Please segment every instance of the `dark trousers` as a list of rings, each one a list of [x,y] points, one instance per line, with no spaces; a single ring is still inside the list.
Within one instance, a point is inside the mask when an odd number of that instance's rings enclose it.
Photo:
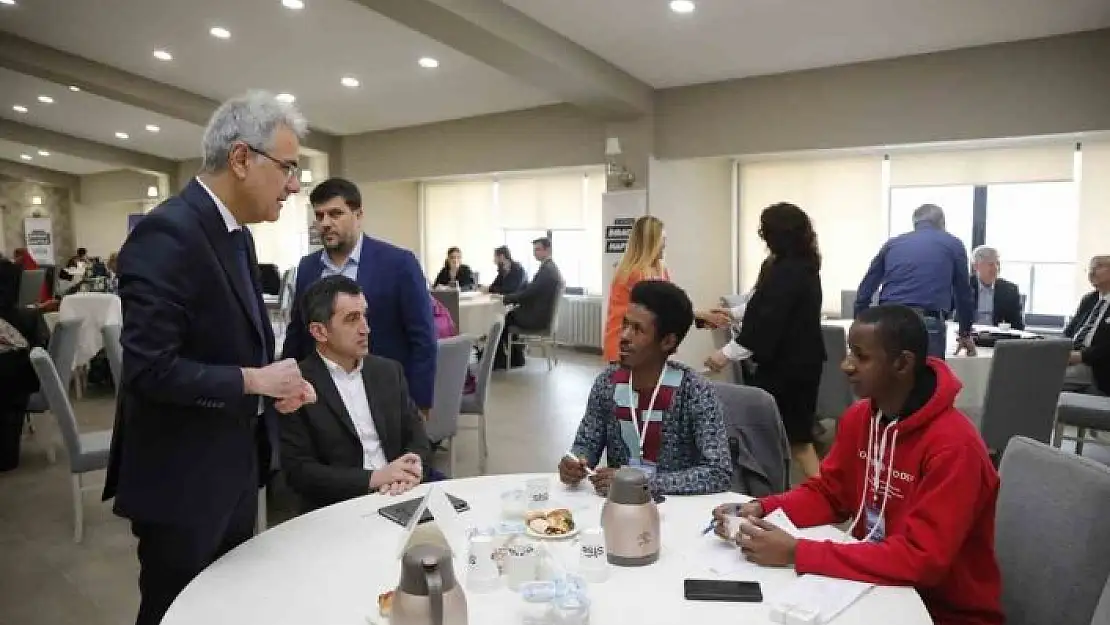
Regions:
[[[138,557],[140,566],[139,585],[141,600],[136,625],[158,625],[173,602],[183,589],[209,565],[231,550],[253,536],[258,504],[258,481],[256,475],[246,485],[234,508],[223,518],[206,524],[184,526],[154,523],[132,522],[132,532],[138,539]]]

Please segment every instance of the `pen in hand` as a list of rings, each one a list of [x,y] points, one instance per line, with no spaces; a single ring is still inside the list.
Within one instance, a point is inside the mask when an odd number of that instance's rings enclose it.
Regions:
[[[575,462],[581,462],[581,459],[569,452],[565,453],[564,457]],[[591,477],[595,475],[595,471],[587,465],[583,465],[584,470],[586,471],[587,475]]]

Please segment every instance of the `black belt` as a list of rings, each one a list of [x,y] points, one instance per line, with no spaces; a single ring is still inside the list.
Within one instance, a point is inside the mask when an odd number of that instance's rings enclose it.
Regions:
[[[915,306],[908,306],[913,310],[923,317],[932,318],[939,320],[945,320],[947,316],[946,312]]]

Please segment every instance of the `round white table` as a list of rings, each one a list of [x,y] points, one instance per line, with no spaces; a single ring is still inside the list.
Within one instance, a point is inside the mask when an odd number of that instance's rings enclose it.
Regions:
[[[399,576],[398,547],[404,529],[377,514],[378,508],[403,499],[371,495],[322,509],[270,529],[230,552],[198,576],[174,602],[161,625],[363,625],[386,622],[378,616],[377,595],[395,587]],[[733,492],[693,497],[671,496],[661,505],[663,548],[659,562],[643,568],[612,568],[607,582],[589,585],[592,623],[636,622],[644,625],[707,622],[724,622],[754,625],[770,623],[768,600],[797,577],[792,570],[754,567],[735,578],[761,582],[764,604],[692,602],[683,598],[683,578],[706,576],[705,567],[694,561],[701,541],[714,541],[714,537],[701,535],[714,505],[748,499]],[[446,492],[466,500],[472,508],[459,516],[463,525],[486,526],[501,521],[501,492],[522,487],[529,477],[551,477],[552,504],[571,508],[580,527],[597,526],[603,500],[586,487],[570,489],[560,484],[555,475],[514,475],[478,477],[437,483]],[[900,625],[932,623],[917,593],[911,588],[875,587],[833,621],[834,625],[872,625],[896,618]],[[522,600],[505,586],[490,593],[467,592],[469,623],[476,625],[517,625]],[[556,558],[573,571],[575,545],[572,541],[544,541]],[[843,533],[828,526],[803,530],[807,537],[839,539]],[[423,485],[402,498],[424,495],[429,485]],[[465,573],[456,557],[455,573],[465,585]]]
[[[478,293],[468,293],[460,295],[459,308],[459,318],[458,329],[460,333],[476,336],[483,336],[487,334],[496,319],[505,314],[506,309],[500,297]]]

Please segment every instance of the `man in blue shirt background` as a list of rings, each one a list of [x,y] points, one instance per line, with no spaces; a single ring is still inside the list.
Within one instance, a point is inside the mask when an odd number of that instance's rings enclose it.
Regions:
[[[938,205],[924,204],[915,210],[912,217],[914,229],[887,241],[873,260],[858,289],[854,312],[858,315],[862,310],[869,307],[875,293],[879,288],[878,304],[902,304],[915,309],[924,319],[929,336],[929,355],[940,358],[945,357],[947,332],[945,322],[954,301],[959,325],[957,353],[965,348],[970,356],[975,354],[975,347],[970,335],[975,307],[970,281],[967,253],[963,243],[945,230],[944,212]]]

